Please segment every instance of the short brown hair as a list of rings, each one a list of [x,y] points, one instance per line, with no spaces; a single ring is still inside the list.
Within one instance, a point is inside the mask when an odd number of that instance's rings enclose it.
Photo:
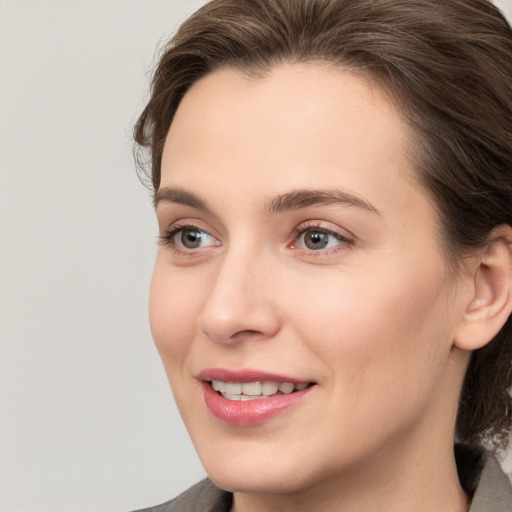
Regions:
[[[134,128],[135,141],[141,150],[149,149],[151,182],[154,192],[160,186],[161,159],[166,136],[181,99],[193,83],[214,70],[229,67],[253,74],[266,73],[278,62],[326,61],[362,73],[379,84],[393,99],[415,135],[412,155],[414,167],[421,182],[433,197],[441,218],[440,232],[448,261],[456,264],[465,253],[488,242],[492,229],[501,224],[512,224],[512,29],[499,10],[487,0],[215,0],[208,3],[185,22],[164,49],[153,76],[151,98]],[[457,422],[457,442],[484,444],[493,448],[505,447],[512,422],[510,394],[512,355],[512,323],[511,318],[489,344],[473,353],[461,394]]]

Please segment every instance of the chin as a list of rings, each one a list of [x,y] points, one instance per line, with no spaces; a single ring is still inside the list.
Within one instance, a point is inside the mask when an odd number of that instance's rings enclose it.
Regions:
[[[216,467],[206,468],[207,473],[209,477],[217,487],[232,492],[244,493],[283,494],[294,493],[304,489],[312,483],[311,479],[297,471],[292,469],[275,471],[276,470],[266,471],[263,467],[256,468],[251,464],[243,468]]]
[[[269,439],[262,441],[242,439],[233,439],[227,442],[209,443],[195,443],[198,454],[209,478],[220,488],[232,492],[255,493],[271,493],[282,494],[293,493],[303,490],[324,477],[322,468],[316,467],[314,457],[302,443],[294,441],[287,443],[285,439],[272,439],[271,434]]]

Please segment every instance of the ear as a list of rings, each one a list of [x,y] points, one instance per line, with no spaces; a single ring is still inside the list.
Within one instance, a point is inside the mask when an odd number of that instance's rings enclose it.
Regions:
[[[512,310],[512,228],[506,224],[495,229],[492,233],[489,244],[479,252],[472,274],[472,295],[466,306],[461,323],[457,329],[454,341],[454,346],[467,351],[475,350],[484,346],[492,340],[506,322]]]

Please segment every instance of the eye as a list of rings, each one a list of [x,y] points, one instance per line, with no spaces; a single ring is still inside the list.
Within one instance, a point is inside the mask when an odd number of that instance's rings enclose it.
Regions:
[[[195,249],[207,246],[212,245],[214,241],[213,237],[204,231],[199,230],[195,229],[182,229],[175,234],[174,237],[177,243],[188,249]]]
[[[299,226],[295,231],[295,239],[291,247],[295,249],[300,249],[312,252],[317,252],[333,250],[341,246],[353,245],[353,241],[340,233],[328,228],[317,225],[311,226]]]
[[[160,242],[164,245],[169,245],[179,252],[180,250],[189,251],[219,245],[219,242],[211,235],[206,231],[194,226],[181,226],[177,225],[170,228],[164,236],[160,237]]]
[[[300,243],[304,245],[306,249],[313,250],[319,250],[332,247],[337,245],[338,241],[333,235],[324,232],[318,231],[312,231],[308,232],[300,236]]]

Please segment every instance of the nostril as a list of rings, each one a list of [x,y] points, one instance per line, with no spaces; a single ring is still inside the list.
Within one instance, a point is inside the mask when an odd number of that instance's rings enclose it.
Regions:
[[[235,341],[241,341],[244,339],[253,339],[255,338],[264,336],[264,334],[256,330],[242,330],[233,334],[231,338]]]

